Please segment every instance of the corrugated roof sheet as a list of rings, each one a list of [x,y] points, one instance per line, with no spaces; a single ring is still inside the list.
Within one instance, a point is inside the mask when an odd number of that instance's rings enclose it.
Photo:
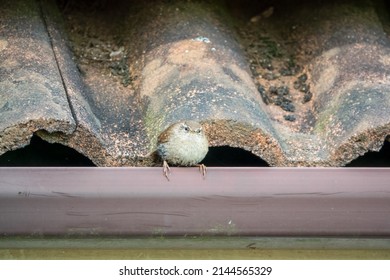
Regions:
[[[84,154],[99,166],[151,165],[151,159],[144,158],[154,147],[158,134],[172,123],[185,119],[195,119],[203,123],[212,146],[228,145],[250,151],[274,166],[342,166],[369,150],[379,150],[390,131],[390,41],[383,28],[390,23],[376,12],[381,1],[367,1],[360,5],[347,1],[340,3],[313,1],[306,3],[276,2],[274,6],[262,8],[252,20],[238,16],[242,7],[233,5],[230,9],[219,3],[157,1],[144,3],[121,1],[101,7],[83,5],[66,7],[61,13],[52,1],[2,1],[0,11],[0,154],[27,145],[34,132],[45,140],[65,144]]]

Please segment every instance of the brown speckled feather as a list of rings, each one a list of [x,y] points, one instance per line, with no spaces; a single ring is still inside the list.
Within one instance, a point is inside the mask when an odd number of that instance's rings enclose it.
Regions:
[[[175,124],[170,125],[165,131],[164,131],[158,136],[157,143],[165,143],[169,140],[169,136],[171,133],[171,131]]]

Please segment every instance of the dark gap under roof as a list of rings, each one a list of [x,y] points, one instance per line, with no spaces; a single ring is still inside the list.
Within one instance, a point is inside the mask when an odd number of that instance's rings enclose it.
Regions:
[[[10,151],[0,156],[0,166],[5,167],[5,166],[24,167],[39,167],[47,166],[45,167],[56,166],[72,167],[83,166],[95,166],[92,161],[75,150],[64,145],[55,143],[53,144],[47,142],[36,136],[33,136],[29,145],[23,148],[18,149],[14,151]]]
[[[14,151],[10,151],[0,156],[0,166],[22,166],[26,167],[41,166],[62,166],[66,167],[87,166],[95,166],[91,160],[79,153],[73,149],[57,143],[52,144],[45,141],[37,136],[33,136],[30,144],[23,148],[18,149]],[[220,147],[211,147],[208,154],[202,163],[209,167],[213,166],[234,167],[264,167],[269,166],[265,161],[251,153],[240,148],[236,148],[225,146]],[[390,142],[385,141],[381,149],[377,152],[369,152],[361,156],[349,163],[346,167],[390,167]]]

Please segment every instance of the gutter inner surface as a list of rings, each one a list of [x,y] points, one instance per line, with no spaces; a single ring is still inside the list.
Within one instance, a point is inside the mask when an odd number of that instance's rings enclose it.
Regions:
[[[57,1],[19,1],[15,7],[5,0],[0,13],[5,31],[0,36],[0,154],[27,145],[34,133],[47,141],[60,143],[73,148],[89,158],[98,166],[149,166],[155,164],[146,156],[154,149],[157,136],[170,124],[185,119],[194,119],[203,123],[212,147],[226,146],[244,149],[263,159],[271,166],[342,166],[368,151],[379,151],[390,132],[390,82],[389,77],[390,51],[388,14],[384,1],[269,1],[260,4],[254,1],[195,1],[155,1],[143,3],[136,1]],[[36,50],[45,53],[37,57],[33,55]]]

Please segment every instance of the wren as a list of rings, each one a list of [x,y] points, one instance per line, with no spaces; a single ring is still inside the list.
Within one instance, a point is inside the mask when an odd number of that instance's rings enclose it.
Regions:
[[[199,164],[205,157],[208,152],[208,140],[204,132],[201,124],[195,121],[188,120],[175,123],[170,126],[159,135],[157,142],[157,154],[163,161],[163,172],[165,177],[169,180],[169,173],[170,169],[169,164],[180,166],[198,166],[203,177],[205,177],[206,171],[206,166],[202,164]]]

